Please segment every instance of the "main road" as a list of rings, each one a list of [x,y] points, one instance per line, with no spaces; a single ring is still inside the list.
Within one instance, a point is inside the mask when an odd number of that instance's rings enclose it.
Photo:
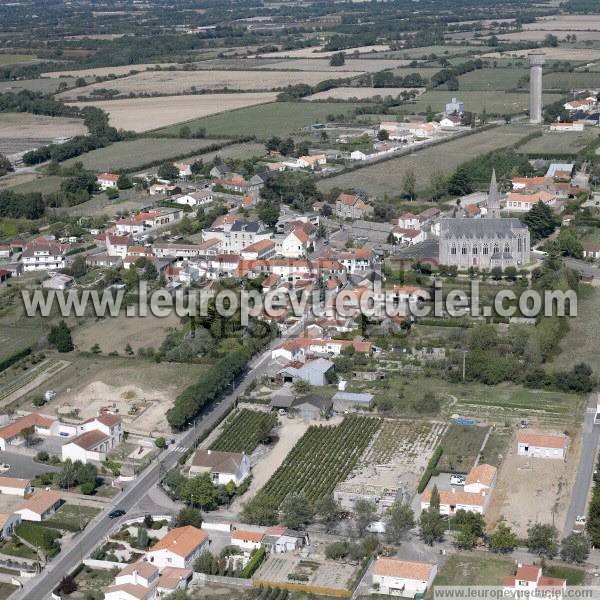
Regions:
[[[198,437],[212,430],[234,403],[238,395],[244,391],[251,381],[265,373],[272,347],[283,339],[279,338],[268,346],[264,352],[249,363],[249,370],[239,381],[231,393],[213,405],[212,410],[204,414],[196,425],[176,437],[176,443],[172,445],[164,452],[118,495],[114,499],[112,508],[121,508],[129,513],[153,486],[157,485],[165,472],[174,467],[182,455],[182,451],[191,448]],[[108,511],[103,511],[92,520],[83,532],[78,536],[36,577],[25,582],[23,587],[12,595],[10,600],[43,600],[49,597],[52,591],[66,574],[72,571],[95,548],[117,528],[125,517],[113,520],[108,517]],[[303,326],[304,318],[292,327],[283,338],[291,337]]]

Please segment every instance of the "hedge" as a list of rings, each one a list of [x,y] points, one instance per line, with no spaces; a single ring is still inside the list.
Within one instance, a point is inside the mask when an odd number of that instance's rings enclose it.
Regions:
[[[32,350],[32,347],[28,347],[11,355],[1,360],[0,361],[0,372],[8,368],[23,358],[31,354]]]
[[[430,480],[433,475],[441,457],[443,453],[443,448],[440,446],[437,447],[428,463],[427,467],[421,478],[417,489],[418,493],[422,493],[425,489]]]
[[[255,572],[262,563],[265,557],[266,553],[264,547],[259,547],[255,552],[250,559],[240,574],[241,578],[250,579]]]

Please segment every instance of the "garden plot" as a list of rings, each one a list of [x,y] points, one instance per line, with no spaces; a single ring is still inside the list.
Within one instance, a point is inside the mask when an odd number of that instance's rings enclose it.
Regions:
[[[210,446],[211,450],[231,452],[243,452],[249,455],[266,439],[273,428],[277,423],[277,414],[272,412],[268,413],[246,409],[242,409],[226,421],[222,430],[218,438]]]
[[[409,494],[414,494],[419,479],[436,447],[447,428],[446,424],[438,422],[422,422],[385,420],[349,478],[335,489],[341,490],[346,489],[379,490],[400,489]]]
[[[570,502],[571,494],[576,475],[581,449],[579,431],[573,429],[566,460],[531,458],[517,455],[516,439],[512,438],[509,450],[499,471],[497,483],[487,510],[486,519],[491,528],[501,517],[512,527],[519,536],[525,536],[528,526],[534,522],[555,525],[559,531],[563,530],[566,513]]]

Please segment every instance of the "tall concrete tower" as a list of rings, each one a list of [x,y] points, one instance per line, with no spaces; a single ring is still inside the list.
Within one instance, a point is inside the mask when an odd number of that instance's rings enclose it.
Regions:
[[[545,56],[543,52],[539,50],[534,50],[528,54],[530,69],[530,102],[529,107],[530,123],[539,125],[542,121],[542,68],[545,61]]]

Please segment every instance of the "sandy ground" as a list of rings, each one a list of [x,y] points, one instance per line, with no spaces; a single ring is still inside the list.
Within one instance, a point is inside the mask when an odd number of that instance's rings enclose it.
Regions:
[[[318,47],[300,48],[302,49],[271,52],[259,55],[262,58],[274,58],[278,57],[301,58],[316,58],[329,57],[338,51],[329,51],[325,52],[321,51],[322,47]],[[357,51],[361,54],[365,54],[371,52],[380,52],[387,51],[390,49],[389,45],[372,45],[370,46],[362,46],[354,48],[346,49],[343,51],[347,54],[352,54]]]
[[[75,77],[84,77],[107,76],[111,74],[118,75],[125,75],[133,71],[144,71],[150,68],[156,67],[157,63],[150,63],[146,64],[141,64],[120,66],[92,68],[88,69],[59,71],[42,73],[42,77],[53,78],[66,77],[70,76]],[[165,68],[178,65],[176,63],[161,63],[160,67]],[[108,85],[108,81],[105,85]]]
[[[590,61],[600,59],[600,49],[594,49],[562,48],[558,47],[554,48],[541,48],[544,53],[547,60],[571,60]],[[481,58],[504,58],[525,57],[529,54],[530,50],[519,50],[502,53],[503,52],[495,52],[484,54]]]
[[[503,517],[519,536],[526,536],[528,526],[536,522],[555,525],[559,531],[562,531],[570,499],[571,491],[575,480],[580,452],[580,433],[578,430],[568,449],[566,461],[551,459],[530,458],[517,455],[516,439],[511,440],[510,449],[500,469],[497,482],[486,515],[486,520],[491,527]]]
[[[240,511],[243,505],[252,499],[259,489],[263,487],[276,470],[283,462],[287,455],[298,441],[304,434],[310,425],[324,423],[320,421],[308,421],[283,417],[279,419],[281,424],[276,433],[280,437],[275,445],[264,454],[252,468],[252,482],[247,492],[233,503],[230,510],[234,512]],[[335,417],[327,421],[327,425],[335,426],[342,422],[343,417]],[[253,454],[253,464],[255,458]]]
[[[200,71],[147,71],[114,81],[97,83],[84,87],[66,91],[56,96],[63,100],[74,100],[81,96],[90,96],[94,90],[105,88],[117,90],[122,94],[175,94],[193,91],[193,87],[199,90],[222,90],[227,88],[231,90],[269,90],[302,83],[310,85],[315,85],[331,77],[331,71],[245,71],[223,70],[204,70]],[[355,75],[363,73],[359,71]]]
[[[104,110],[109,114],[111,126],[141,132],[147,131],[189,120],[232,110],[271,102],[275,100],[277,94],[273,92],[258,92],[254,93],[166,96],[151,98],[143,98],[85,103],[73,103],[81,108],[92,105]]]
[[[150,314],[146,317],[128,317],[121,313],[118,317],[112,317],[95,321],[90,319],[81,327],[74,330],[73,339],[75,346],[82,351],[88,351],[97,342],[104,354],[113,351],[123,353],[128,342],[135,352],[140,348],[152,347],[157,348],[170,330],[179,326],[179,317],[173,312],[166,317],[160,318]]]
[[[363,99],[371,98],[377,96],[385,97],[390,96],[394,97],[399,95],[405,91],[417,91],[419,94],[424,92],[426,88],[402,88],[398,87],[382,88],[360,87],[340,87],[314,94],[304,99],[314,101],[320,101],[329,99],[340,100],[347,100],[352,98]]]
[[[87,134],[87,129],[83,124],[81,119],[61,117],[53,117],[23,113],[2,113],[0,116],[0,140],[3,138],[36,139],[45,138],[67,137]]]

